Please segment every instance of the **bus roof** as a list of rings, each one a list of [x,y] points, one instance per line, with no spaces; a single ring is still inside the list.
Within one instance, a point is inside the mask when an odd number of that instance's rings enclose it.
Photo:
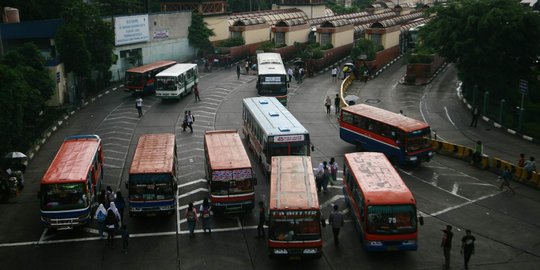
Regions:
[[[163,134],[152,134],[142,135],[139,139],[129,173],[132,174],[159,173],[167,173],[172,171],[174,166],[175,140],[175,134],[165,133]]]
[[[308,134],[308,130],[304,128],[300,122],[274,97],[254,97],[250,98],[245,98],[243,101],[244,107],[249,110],[257,121],[261,126],[266,135],[271,136],[278,135],[301,134]]]
[[[66,137],[64,141],[51,164],[42,179],[40,184],[54,184],[74,182],[82,182],[86,181],[90,169],[91,169],[96,154],[101,145],[101,139],[96,135],[79,135]]]
[[[158,61],[144,65],[137,67],[132,68],[126,71],[126,72],[133,73],[144,73],[154,69],[159,68],[165,66],[172,65],[176,63],[176,61],[162,60],[163,61]]]
[[[368,105],[364,104],[358,104],[342,108],[343,111],[347,111],[359,115],[364,116],[371,119],[379,121],[398,128],[406,132],[410,132],[427,128],[430,126],[426,123],[403,115]]]
[[[180,63],[166,69],[156,75],[156,77],[176,77],[195,67],[197,67],[197,64],[185,63]]]
[[[258,53],[257,56],[257,67],[259,75],[269,75],[271,74],[286,75],[286,71],[283,64],[281,57],[279,53]]]
[[[237,131],[233,130],[220,130],[216,131],[206,131],[204,139],[205,145],[207,152],[209,165],[212,170],[225,170],[230,169],[251,168],[251,164],[240,137]]]
[[[320,209],[318,198],[311,162],[311,158],[307,156],[273,156],[271,161],[272,166],[270,182],[270,210],[295,210]]]
[[[358,152],[356,153],[349,153],[345,154],[345,161],[348,167],[355,177],[359,187],[361,188],[365,198],[368,203],[371,201],[374,205],[381,204],[407,204],[416,203],[412,194],[395,169],[384,154],[376,152]]]

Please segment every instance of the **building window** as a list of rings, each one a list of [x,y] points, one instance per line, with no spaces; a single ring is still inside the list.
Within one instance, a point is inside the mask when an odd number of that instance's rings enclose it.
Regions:
[[[373,42],[374,44],[378,45],[382,45],[381,36],[381,34],[372,34],[371,33],[370,38]]]
[[[329,44],[331,44],[331,34],[329,33],[321,33],[320,36],[320,45],[323,46]]]
[[[129,57],[129,50],[124,50],[120,51],[120,58],[125,58]]]
[[[285,41],[285,32],[275,32],[275,45],[279,45],[287,43]]]

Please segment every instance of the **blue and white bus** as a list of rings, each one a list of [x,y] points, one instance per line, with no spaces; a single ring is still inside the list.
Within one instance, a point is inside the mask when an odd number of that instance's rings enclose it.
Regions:
[[[247,140],[249,149],[255,153],[259,161],[263,166],[265,172],[270,172],[271,160],[273,156],[310,156],[310,136],[308,130],[274,97],[255,97],[253,98],[245,98],[243,101],[243,133]]]
[[[285,107],[287,103],[288,83],[287,74],[280,55],[279,53],[257,53],[257,65],[258,73],[256,85],[259,96],[271,96],[276,97]]]
[[[157,84],[156,89],[156,96],[163,99],[179,99],[193,91],[193,89],[199,81],[198,72],[198,68],[196,64],[184,63],[177,64],[163,71],[156,75],[156,80]]]

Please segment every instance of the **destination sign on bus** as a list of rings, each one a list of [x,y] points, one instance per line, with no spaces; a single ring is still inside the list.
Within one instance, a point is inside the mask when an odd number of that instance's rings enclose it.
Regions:
[[[289,217],[296,216],[312,216],[317,215],[318,211],[314,210],[295,210],[291,211],[271,211],[271,215],[272,217],[287,216],[291,216]]]
[[[281,77],[264,77],[266,83],[267,82],[279,82],[281,81]]]
[[[282,142],[290,142],[303,141],[305,140],[304,135],[300,134],[298,135],[292,135],[276,136],[274,137],[274,141],[279,143]]]
[[[239,169],[237,170],[217,170],[212,172],[212,180],[215,181],[219,181],[238,180],[248,179],[252,178],[252,173],[251,169]]]

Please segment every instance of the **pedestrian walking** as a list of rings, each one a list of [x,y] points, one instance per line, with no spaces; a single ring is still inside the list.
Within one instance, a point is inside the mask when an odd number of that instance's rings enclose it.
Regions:
[[[330,169],[328,165],[327,161],[323,161],[323,162],[319,164],[316,174],[316,180],[317,188],[318,192],[321,192],[321,188],[326,194],[328,191],[328,186],[330,175]]]
[[[188,115],[188,111],[185,111],[184,116],[183,123],[182,121],[182,126],[183,130],[181,131],[185,132],[187,127],[187,121]]]
[[[329,162],[328,165],[330,169],[330,184],[332,185],[337,184],[337,177],[338,165],[334,157],[332,157]]]
[[[104,206],[107,208],[109,208],[111,202],[113,202],[115,198],[115,195],[110,186],[108,186],[106,187],[105,196],[105,202]]]
[[[98,203],[99,204],[103,204],[105,208],[107,207],[106,204],[107,204],[106,199],[106,193],[104,189],[101,189],[98,194],[98,199],[97,197]]]
[[[116,192],[116,197],[114,201],[114,203],[116,207],[118,210],[120,217],[120,222],[124,223],[123,222],[124,211],[126,204],[124,198],[120,190]]]
[[[237,80],[238,79],[240,78],[241,68],[240,69],[240,65],[239,63],[236,67]]]
[[[507,187],[511,192],[512,190],[512,194],[516,194],[515,193],[514,189],[510,186],[510,180],[512,179],[512,175],[508,167],[505,167],[503,171],[502,176],[499,176],[499,179],[501,182],[499,189],[501,192],[503,189],[503,187]]]
[[[198,221],[197,212],[193,205],[193,203],[189,203],[185,217],[187,222],[188,227],[190,234],[191,237],[194,236],[194,232],[197,221]]]
[[[363,75],[364,79],[364,83],[368,83],[367,82],[369,78],[369,71],[366,67],[366,70],[364,70],[364,74]]]
[[[336,82],[337,80],[337,78],[338,70],[336,66],[334,66],[331,71],[332,79],[333,82]]]
[[[330,224],[332,228],[334,238],[334,242],[336,246],[339,244],[339,234],[340,230],[344,225],[344,217],[342,213],[338,210],[338,206],[336,203],[333,207],[333,210],[328,219]]]
[[[199,101],[201,100],[199,94],[198,85],[196,82],[193,87],[193,90],[195,102]]]
[[[334,98],[335,114],[339,114],[340,108],[341,100],[338,93],[337,95],[336,93],[336,97]]]
[[[142,96],[138,96],[136,100],[136,110],[137,108],[139,118],[143,117],[142,116],[142,107],[143,99],[140,97]]]
[[[289,84],[292,80],[294,72],[292,68],[290,66],[287,71],[288,79]]]
[[[265,238],[265,231],[264,226],[266,222],[266,209],[263,201],[259,201],[258,205],[259,207],[259,219],[257,229],[257,236],[255,236],[256,239]]]
[[[300,67],[299,70],[299,83],[303,83],[303,80],[305,75],[305,71],[303,67]]]
[[[296,82],[299,83],[299,68],[300,67],[296,66],[293,72],[293,75]]]
[[[246,75],[249,75],[250,64],[248,60],[247,59],[245,65]]]
[[[114,241],[115,231],[117,230],[118,226],[118,220],[116,214],[112,211],[114,210],[109,209],[108,211],[107,209],[107,215],[105,220],[105,224],[107,232],[107,245],[114,246]]]
[[[209,202],[207,198],[204,198],[199,210],[200,214],[200,216],[202,219],[202,224],[203,230],[206,234],[207,229],[209,234],[210,232],[211,234],[212,217],[213,215],[211,207]]]
[[[191,113],[191,111],[187,111],[186,123],[189,128],[190,128],[190,132],[193,133],[193,128],[192,126],[195,120],[195,118]]]
[[[100,203],[95,213],[95,214],[94,218],[96,219],[98,227],[99,234],[100,238],[103,238],[103,233],[105,226],[105,222],[107,215],[107,211],[104,206],[103,203]]]
[[[518,159],[517,166],[520,167],[524,167],[525,161],[525,154],[521,153],[520,156],[519,161]]]
[[[329,114],[330,114],[331,102],[331,100],[329,96],[327,96],[325,100],[325,103],[324,104],[326,108],[326,113]]]
[[[442,239],[441,246],[443,249],[443,253],[445,261],[444,266],[447,270],[450,266],[450,255],[451,251],[453,234],[451,225],[446,225],[446,229],[444,230],[443,231],[443,235]]]
[[[475,165],[479,163],[480,162],[483,155],[483,145],[481,141],[477,141],[475,145],[475,148],[472,157],[471,165]]]
[[[466,230],[466,235],[462,237],[461,242],[462,242],[461,246],[461,250],[460,253],[463,254],[464,258],[464,263],[465,269],[469,269],[468,266],[469,261],[471,257],[474,253],[475,243],[475,238],[472,234],[471,230],[467,229]]]
[[[479,110],[477,106],[476,105],[472,111],[472,120],[470,126],[471,127],[477,127],[477,123],[479,115]]]
[[[116,206],[115,202],[111,202],[109,208],[108,207],[107,211],[111,210],[114,213],[117,220],[117,222],[121,222],[121,216],[119,211],[117,207]],[[119,229],[118,223],[117,225],[115,229]]]
[[[536,171],[535,163],[535,159],[532,155],[524,164],[524,170],[527,174],[527,179],[529,179],[532,177],[532,173],[535,171]]]
[[[128,254],[129,237],[130,237],[128,229],[126,224],[123,224],[121,229],[122,243],[122,251],[124,254]]]

